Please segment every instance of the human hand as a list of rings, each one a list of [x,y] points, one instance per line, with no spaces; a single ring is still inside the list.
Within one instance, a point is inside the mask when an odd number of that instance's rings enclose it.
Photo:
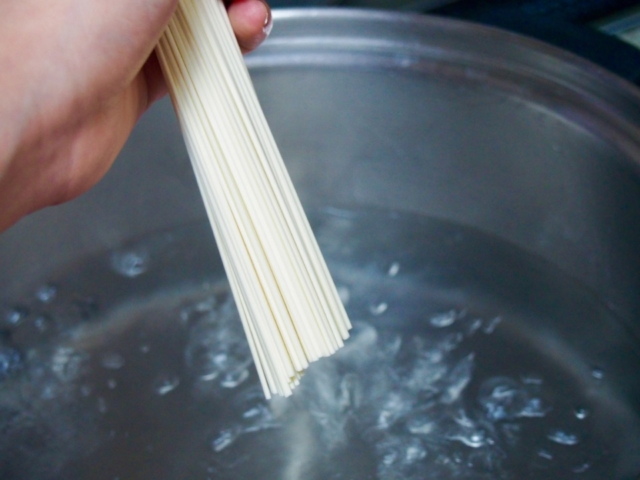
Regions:
[[[0,0],[0,156],[0,232],[33,211],[73,199],[93,186],[109,169],[139,118],[153,102],[166,93],[166,86],[153,50],[179,0],[57,0],[46,2],[35,0]],[[267,36],[267,23],[270,19],[269,7],[261,0],[231,0],[228,10],[234,31],[244,53],[258,46]]]

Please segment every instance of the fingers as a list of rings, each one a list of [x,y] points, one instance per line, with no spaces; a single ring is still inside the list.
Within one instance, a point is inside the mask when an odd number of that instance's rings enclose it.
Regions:
[[[228,8],[228,12],[231,23],[237,39],[243,53],[247,53],[253,50],[261,44],[267,37],[271,28],[271,12],[266,2],[259,0],[234,0]]]
[[[242,52],[247,53],[258,47],[266,38],[271,30],[272,22],[271,11],[267,3],[262,0],[234,0],[228,8],[229,18]],[[157,56],[153,52],[143,68],[143,74],[146,79],[147,91],[147,103],[144,107],[143,111],[156,101],[164,96],[168,91]]]
[[[168,88],[160,64],[158,57],[154,51],[148,59],[141,72],[145,79],[146,93],[146,103],[141,110],[140,115],[145,111],[156,101],[165,96],[168,92]]]

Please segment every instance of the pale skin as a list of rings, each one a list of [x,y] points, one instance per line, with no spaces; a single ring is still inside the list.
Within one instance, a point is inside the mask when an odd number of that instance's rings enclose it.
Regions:
[[[166,86],[153,49],[179,0],[173,0],[0,0],[0,233],[29,213],[73,199],[95,185],[111,166],[137,121],[152,103],[166,94]],[[266,38],[270,19],[269,7],[261,0],[235,0],[229,3],[228,12],[236,36],[243,52],[252,51]]]

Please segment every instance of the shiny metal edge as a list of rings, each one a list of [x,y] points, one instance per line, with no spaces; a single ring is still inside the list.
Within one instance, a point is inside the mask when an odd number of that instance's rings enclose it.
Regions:
[[[313,23],[317,23],[317,27],[308,29],[309,35],[318,33],[318,28],[329,22],[349,23],[351,31],[368,24],[386,28],[380,34],[389,34],[396,32],[406,34],[406,28],[423,29],[425,39],[445,35],[447,39],[458,37],[461,41],[482,38],[486,41],[514,50],[534,52],[556,62],[562,63],[565,69],[571,69],[585,77],[581,78],[574,78],[574,88],[588,82],[620,97],[637,102],[638,112],[637,120],[640,124],[640,88],[600,66],[573,53],[539,40],[506,30],[469,21],[454,19],[433,15],[370,9],[326,7],[328,8],[296,8],[274,9],[273,14],[275,27],[266,42],[255,52],[247,56],[247,64],[252,67],[266,50],[277,45],[280,49],[291,37],[286,30],[293,24],[297,25],[296,34],[299,35]],[[513,64],[511,68],[528,66],[538,68],[540,64],[531,64],[520,57],[517,64]],[[547,68],[537,73],[559,81],[564,81]],[[480,42],[469,43],[475,50],[467,51],[465,57],[479,53]],[[341,37],[346,38],[350,37],[348,29]]]

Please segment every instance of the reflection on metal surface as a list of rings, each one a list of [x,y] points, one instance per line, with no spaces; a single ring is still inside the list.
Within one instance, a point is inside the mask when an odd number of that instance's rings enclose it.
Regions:
[[[640,8],[636,8],[621,13],[612,18],[601,20],[594,24],[595,27],[608,34],[613,35],[640,49]]]

